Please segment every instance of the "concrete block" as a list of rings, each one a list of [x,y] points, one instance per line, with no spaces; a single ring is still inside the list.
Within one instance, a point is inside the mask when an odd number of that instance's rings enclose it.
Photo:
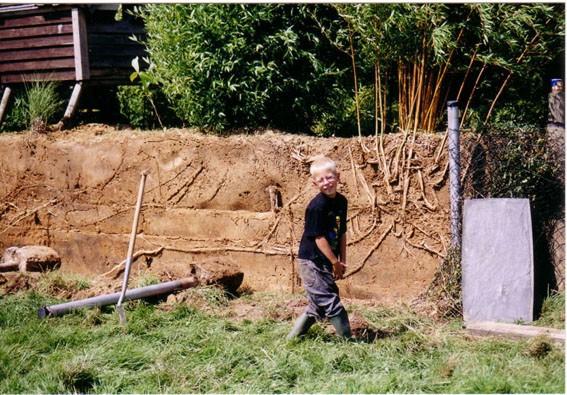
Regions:
[[[463,286],[463,311],[465,321],[476,322],[485,321],[515,323],[520,322],[528,323],[533,321],[534,287],[534,276],[532,226],[529,199],[474,199],[464,201],[464,211],[462,252]]]

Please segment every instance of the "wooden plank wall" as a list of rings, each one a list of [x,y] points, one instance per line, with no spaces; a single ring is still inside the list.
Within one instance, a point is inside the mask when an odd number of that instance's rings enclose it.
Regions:
[[[91,79],[100,81],[100,83],[129,83],[130,76],[134,71],[131,61],[137,56],[141,58],[147,56],[144,47],[131,39],[133,35],[140,37],[144,35],[144,25],[125,12],[122,21],[115,21],[115,12],[101,11],[85,14],[88,38],[89,60]]]
[[[73,28],[70,8],[55,9],[50,7],[43,7],[36,10],[19,13],[0,13],[0,83],[9,84],[42,79],[61,81],[75,79],[75,66],[73,40]]]
[[[115,21],[115,12],[110,10],[98,10],[94,7],[79,6],[78,13],[76,7],[61,5],[63,6],[41,6],[33,10],[0,13],[0,84],[6,85],[36,80],[75,81],[80,80],[91,82],[96,85],[103,84],[117,85],[131,82],[129,78],[133,70],[131,63],[136,56],[142,57],[146,55],[143,46],[131,40],[132,35],[139,37],[144,33],[143,24],[125,12],[122,21]],[[78,49],[79,44],[87,46],[88,53],[81,52],[84,48]],[[72,35],[75,27],[75,37]]]

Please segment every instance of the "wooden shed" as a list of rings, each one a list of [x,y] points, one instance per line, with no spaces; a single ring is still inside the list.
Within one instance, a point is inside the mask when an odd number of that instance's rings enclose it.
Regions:
[[[117,4],[0,4],[0,85],[3,90],[0,112],[0,123],[8,103],[12,87],[27,82],[42,80],[60,81],[74,87],[63,120],[69,119],[73,114],[84,86],[116,86],[130,83],[130,76],[133,72],[132,61],[136,56],[141,58],[146,55],[144,47],[131,37],[143,37],[144,33],[143,23]]]

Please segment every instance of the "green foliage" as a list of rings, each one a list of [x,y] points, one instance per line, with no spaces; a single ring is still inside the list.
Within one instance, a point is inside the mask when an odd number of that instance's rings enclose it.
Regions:
[[[410,125],[414,116],[420,128],[429,130],[442,123],[443,106],[440,100],[457,99],[469,108],[464,115],[472,129],[482,127],[503,108],[500,118],[512,110],[516,120],[523,118],[521,126],[542,124],[546,94],[549,90],[548,80],[550,69],[562,76],[563,71],[559,65],[564,55],[564,6],[553,4],[408,4],[404,3],[382,4],[339,4],[335,6],[344,21],[336,21],[338,34],[328,37],[341,51],[354,53],[360,91],[366,87],[379,90],[381,98],[375,102],[376,113],[374,117],[381,125],[382,130],[395,130],[395,118],[402,128]]]
[[[7,112],[4,120],[0,126],[0,130],[5,131],[20,131],[24,130],[29,126],[28,117],[26,114],[25,105],[23,98],[23,95],[19,94],[19,91],[15,89],[12,94],[14,97],[13,103],[8,106]]]
[[[544,341],[515,341],[469,338],[458,320],[441,323],[398,309],[360,307],[360,313],[384,336],[373,343],[337,341],[317,323],[306,338],[298,342],[286,342],[285,336],[293,323],[270,320],[232,322],[212,312],[207,314],[181,306],[170,312],[147,304],[128,312],[127,326],[120,325],[114,311],[98,313],[99,321],[95,326],[81,312],[40,320],[35,315],[37,308],[55,300],[36,294],[27,294],[0,298],[0,392],[5,393],[362,393],[467,393],[472,392],[561,393],[565,385],[563,347]]]
[[[32,131],[34,122],[39,122],[45,125],[56,120],[56,116],[61,115],[60,112],[63,107],[63,102],[60,98],[58,83],[53,81],[36,81],[27,83],[20,87],[14,87],[12,94],[13,99],[10,104],[4,122],[0,126],[3,131],[21,131],[27,129]]]
[[[340,81],[346,68],[340,65],[340,60],[320,38],[307,12],[311,5],[261,4],[234,5],[220,4],[154,4],[138,9],[144,19],[148,33],[147,44],[150,66],[145,73],[150,83],[159,85],[180,119],[188,125],[218,131],[234,128],[268,126],[290,130],[309,129],[314,121],[333,105],[337,95],[345,94]]]
[[[561,188],[554,176],[555,166],[549,159],[545,144],[545,134],[543,130],[538,128],[524,128],[516,129],[512,123],[506,128],[504,124],[498,129],[490,129],[482,134],[482,140],[483,150],[479,151],[483,157],[472,157],[474,167],[484,157],[489,158],[485,171],[489,178],[484,183],[484,197],[499,198],[528,198],[536,206],[541,203],[547,205],[551,192],[556,192]]]
[[[465,125],[475,128],[487,126],[488,120],[522,122],[521,126],[541,124],[545,113],[545,100],[550,70],[558,74],[564,50],[564,4],[435,4],[372,3],[327,5],[319,4],[151,4],[137,9],[136,13],[144,19],[147,29],[148,68],[133,73],[142,88],[123,91],[122,109],[138,127],[147,123],[169,125],[175,117],[163,117],[163,110],[171,109],[183,125],[217,131],[271,127],[292,131],[311,131],[319,135],[351,135],[359,126],[366,134],[375,126],[383,132],[412,126],[432,131],[443,123],[443,100],[457,98],[466,106]]]
[[[117,95],[120,107],[120,113],[126,117],[131,125],[138,128],[151,129],[156,128],[157,120],[144,91],[142,87],[135,85],[131,86],[120,86],[117,92]]]

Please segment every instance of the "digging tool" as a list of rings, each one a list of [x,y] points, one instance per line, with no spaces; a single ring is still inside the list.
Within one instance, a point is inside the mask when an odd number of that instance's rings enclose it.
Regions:
[[[130,239],[126,262],[122,288],[120,296],[117,303],[116,308],[119,318],[120,323],[124,325],[126,322],[124,307],[122,303],[126,293],[129,277],[131,264],[134,248],[138,224],[139,216],[141,210],[142,200],[146,178],[149,172],[145,170],[141,172],[141,177],[138,194],[136,206]]]

